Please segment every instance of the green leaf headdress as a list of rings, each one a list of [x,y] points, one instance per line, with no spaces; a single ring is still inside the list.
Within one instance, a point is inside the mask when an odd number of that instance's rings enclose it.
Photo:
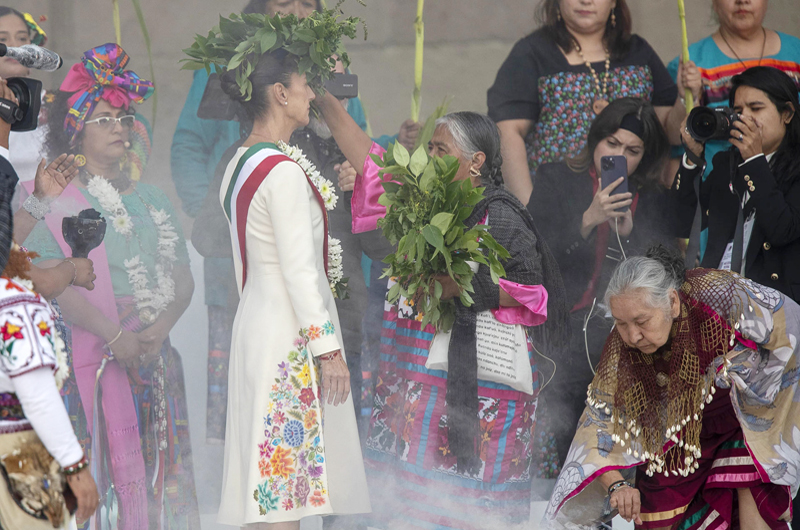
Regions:
[[[334,55],[339,57],[346,68],[351,63],[342,43],[343,37],[355,38],[360,19],[353,16],[339,21],[339,3],[335,9],[316,11],[304,19],[299,19],[294,15],[276,15],[272,17],[265,14],[231,14],[229,18],[220,16],[219,25],[212,28],[207,36],[197,35],[191,47],[182,51],[190,57],[182,60],[184,69],[195,70],[205,68],[210,74],[212,65],[220,72],[235,70],[237,83],[246,102],[252,95],[252,84],[249,77],[253,72],[261,56],[281,49],[297,58],[299,75],[306,74],[308,83],[317,92],[321,94],[325,81],[333,77]]]

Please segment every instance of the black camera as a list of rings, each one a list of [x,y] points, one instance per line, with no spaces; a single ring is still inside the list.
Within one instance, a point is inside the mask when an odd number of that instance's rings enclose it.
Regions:
[[[15,106],[10,100],[0,99],[0,118],[11,125],[11,130],[21,132],[35,130],[38,125],[38,118],[41,104],[42,82],[38,80],[30,78],[17,77],[7,79],[7,84],[16,97],[18,102]]]
[[[739,114],[729,107],[720,107],[716,108],[704,107],[696,107],[690,112],[687,122],[688,133],[697,141],[705,143],[710,140],[728,140],[735,122],[739,120]]]

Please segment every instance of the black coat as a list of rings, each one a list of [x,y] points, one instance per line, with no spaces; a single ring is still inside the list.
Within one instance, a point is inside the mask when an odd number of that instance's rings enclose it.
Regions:
[[[527,207],[537,227],[558,262],[567,292],[567,307],[571,308],[580,300],[593,275],[595,262],[596,228],[586,240],[580,234],[584,212],[590,207],[594,196],[592,178],[588,172],[575,173],[563,162],[540,165],[536,178],[534,189]],[[630,235],[621,241],[627,256],[642,254],[650,246],[657,243],[671,244],[671,235],[674,231],[668,205],[671,194],[665,190],[640,190],[630,183],[630,191],[639,195],[634,216],[634,227]],[[609,247],[615,248],[619,246],[612,228],[608,243]],[[602,279],[595,292],[598,297],[602,297],[606,286]]]
[[[712,171],[701,185],[700,196],[704,228],[708,229],[708,241],[701,263],[702,267],[717,268],[729,243],[733,239],[741,197],[747,191],[751,194],[743,212],[745,219],[755,210],[755,221],[745,256],[745,276],[756,282],[776,289],[795,300],[800,302],[800,175],[793,175],[781,189],[778,185],[766,157],[760,156],[740,166],[741,159],[736,151],[728,150],[714,156]],[[682,166],[679,172],[681,185],[678,191],[682,200],[682,235],[688,235],[697,202],[692,184],[700,173],[700,167],[691,170]],[[753,192],[747,185],[748,179],[753,185]],[[673,186],[677,188],[678,178]]]

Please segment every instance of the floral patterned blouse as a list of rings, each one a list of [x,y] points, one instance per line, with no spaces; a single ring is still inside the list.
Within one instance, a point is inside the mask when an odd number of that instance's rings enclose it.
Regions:
[[[540,29],[517,42],[498,72],[494,85],[488,91],[489,116],[497,122],[515,119],[530,119],[536,124],[526,142],[532,179],[539,165],[559,161],[578,154],[585,144],[589,128],[595,117],[592,105],[600,97],[592,74],[586,65],[570,65],[558,46]],[[636,97],[648,100],[656,107],[674,105],[677,95],[677,88],[660,58],[646,41],[637,35],[632,35],[628,52],[610,63],[607,101],[624,97]],[[602,81],[605,70],[605,61],[591,65]]]

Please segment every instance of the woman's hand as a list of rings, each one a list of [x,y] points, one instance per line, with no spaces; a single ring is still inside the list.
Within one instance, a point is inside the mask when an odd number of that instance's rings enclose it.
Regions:
[[[96,276],[94,272],[92,259],[84,258],[66,258],[63,262],[69,269],[71,272],[71,285],[83,288],[90,291],[94,289],[94,281],[96,280]]]
[[[141,363],[140,357],[143,351],[137,334],[127,330],[123,330],[120,336],[110,347],[112,353],[121,366],[127,370],[137,370]],[[112,336],[108,341],[114,340]]]
[[[410,152],[412,151],[420,132],[422,125],[418,122],[414,122],[411,118],[401,124],[397,141],[402,145]]]
[[[752,118],[748,116],[740,115],[739,120],[734,122],[730,135],[729,142],[733,145],[738,148],[743,159],[746,160],[760,154],[763,154],[763,148],[762,125]]]
[[[704,144],[697,141],[689,134],[688,125],[688,116],[681,122],[681,136],[684,146],[699,158],[703,158],[704,154]]]
[[[442,294],[440,298],[442,300],[450,300],[461,296],[461,288],[459,284],[448,275],[444,274],[434,276],[434,280],[439,282],[442,286]]]
[[[333,169],[337,172],[338,178],[338,185],[342,192],[348,192],[353,191],[357,177],[357,173],[348,160],[340,164],[335,165]]]
[[[641,525],[642,521],[640,517],[641,509],[641,501],[639,489],[624,486],[614,491],[610,498],[610,508],[619,510],[619,515],[628,522],[634,521],[635,525]]]
[[[164,329],[165,326],[156,323],[137,334],[139,339],[142,354],[145,358],[141,360],[144,365],[148,364],[154,360],[159,356],[164,343],[169,335],[169,329]]]
[[[49,164],[47,164],[46,159],[42,159],[37,169],[34,182],[34,188],[33,195],[41,201],[48,203],[58,198],[78,173],[79,169],[75,161],[75,155],[62,154]]]
[[[346,401],[350,392],[350,373],[346,363],[341,354],[341,350],[337,350],[324,355],[330,358],[329,360],[321,360],[322,374],[322,400],[334,406],[338,406]]]
[[[611,194],[626,178],[621,177],[603,189],[598,189],[590,206],[583,214],[583,220],[581,230],[581,234],[584,239],[588,238],[592,230],[597,226],[607,221],[624,217],[626,212],[615,211],[617,209],[632,205],[632,194],[629,192],[612,195]]]
[[[76,514],[77,522],[79,526],[90,518],[95,512],[98,506],[99,500],[99,496],[96,484],[90,472],[89,467],[84,469],[72,475],[68,475],[66,479],[69,486],[76,498],[78,506]]]
[[[632,213],[630,209],[628,209],[623,216],[619,218],[615,221],[610,219],[608,222],[612,230],[615,230],[619,236],[624,237],[628,237],[632,231],[633,225]]]
[[[677,83],[679,90],[679,96],[684,97],[686,89],[691,90],[695,105],[700,101],[703,93],[703,85],[702,76],[699,69],[694,62],[690,60],[686,65],[681,57],[678,70]]]

